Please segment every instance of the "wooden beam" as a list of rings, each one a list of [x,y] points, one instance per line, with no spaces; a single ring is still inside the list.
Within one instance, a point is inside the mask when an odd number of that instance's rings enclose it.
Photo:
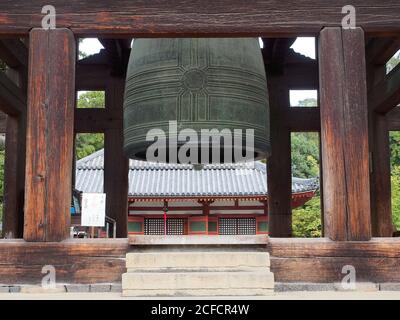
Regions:
[[[384,114],[388,112],[397,106],[400,102],[400,63],[378,84],[371,90],[369,99],[370,97],[372,108],[375,112]]]
[[[400,37],[390,37],[388,38],[374,38],[367,44],[366,49],[366,60],[367,64],[376,65],[385,65],[388,61],[400,48]]]
[[[355,267],[357,281],[365,281],[377,283],[382,282],[400,282],[400,274],[393,271],[399,269],[400,265],[400,238],[374,238],[369,241],[346,242],[332,241],[325,239],[283,239],[271,238],[267,245],[267,249],[271,256],[271,271],[274,273],[275,281],[284,282],[317,282],[328,283],[341,282],[345,274],[341,273],[344,265],[351,265]]]
[[[56,266],[56,275],[58,283],[75,283],[82,284],[105,283],[111,283],[120,282],[122,273],[126,272],[125,263],[125,256],[129,248],[128,239],[70,239],[60,242],[53,242],[29,243],[22,240],[0,240],[0,283],[5,284],[39,284],[43,278],[42,269],[45,264]]]
[[[291,107],[286,110],[285,117],[285,122],[291,132],[319,132],[321,127],[320,116],[320,107]]]
[[[289,106],[289,93],[288,88],[285,84],[284,77],[270,75],[268,85],[270,108],[270,129],[271,155],[267,160],[268,203],[269,215],[269,235],[272,237],[290,237],[292,233],[292,226],[291,195],[292,191],[291,170],[291,148],[290,131],[285,122],[285,114]]]
[[[145,1],[116,0],[112,1],[72,0],[68,1],[54,0],[51,4],[56,8],[57,28],[70,28],[77,36],[91,36],[100,35],[104,37],[121,36],[137,37],[178,36],[241,36],[302,35],[317,34],[323,27],[330,26],[340,27],[343,18],[342,7],[348,3],[342,0],[338,1],[322,0],[316,1],[310,0],[298,1],[292,0],[284,1],[274,0],[249,2],[238,0],[202,1],[198,0],[170,1],[149,0]],[[389,0],[378,2],[374,0],[353,0],[352,5],[357,9],[357,24],[371,34],[384,35],[397,35],[400,30],[399,20],[400,4],[395,0]],[[40,28],[45,15],[41,13],[43,0],[32,0],[28,3],[24,0],[3,0],[0,4],[0,35],[27,35],[32,28]]]
[[[127,237],[128,201],[128,182],[129,162],[123,151],[123,107],[124,89],[125,83],[124,78],[120,78],[112,77],[106,90],[106,110],[118,120],[116,128],[106,128],[105,133],[104,160],[104,191],[106,194],[106,215],[116,220],[117,226],[117,237],[122,238]]]
[[[74,129],[76,133],[101,133],[107,130],[112,129],[119,129],[122,120],[121,116],[117,116],[109,112],[109,110],[99,108],[87,109],[79,108],[75,110],[75,125]]]
[[[0,59],[10,67],[15,69],[19,68],[27,70],[28,66],[28,50],[24,43],[19,39],[0,39]]]
[[[98,65],[99,64],[86,64],[78,63],[76,69],[76,91],[98,91],[105,90],[107,83],[108,79],[110,76],[110,67],[106,65],[102,64]]]
[[[400,131],[400,107],[397,107],[392,110],[385,115],[387,122],[388,130],[391,131]]]
[[[0,110],[9,115],[13,116],[17,116],[26,110],[26,94],[12,81],[4,73],[0,73]]]
[[[364,33],[361,28],[346,30],[339,28],[325,28],[321,31],[319,40],[320,88],[321,131],[323,176],[325,224],[325,235],[334,240],[369,240],[371,236],[369,170],[368,119]]]
[[[28,92],[27,136],[26,169],[24,239],[28,241],[60,241],[69,237],[71,195],[71,187],[74,109],[75,103],[75,71],[76,45],[74,36],[69,29],[55,29],[51,30],[35,29],[30,32],[30,54]]]

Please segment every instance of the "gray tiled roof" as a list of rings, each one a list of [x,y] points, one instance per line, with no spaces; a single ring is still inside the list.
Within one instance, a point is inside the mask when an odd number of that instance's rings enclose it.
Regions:
[[[147,162],[135,160],[130,160],[129,167],[129,195],[138,197],[189,196],[258,196],[267,194],[266,164],[258,161],[253,162],[230,164],[210,164],[197,171],[191,164],[166,164]],[[76,165],[76,189],[85,192],[103,192],[103,173],[104,153],[102,149],[78,161]],[[298,193],[316,190],[318,186],[318,179],[310,179],[292,178],[292,193]]]

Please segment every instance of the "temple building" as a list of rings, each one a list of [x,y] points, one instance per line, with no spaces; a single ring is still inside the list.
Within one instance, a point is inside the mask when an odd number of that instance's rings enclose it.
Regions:
[[[194,235],[235,235],[268,234],[268,217],[266,165],[260,161],[230,164],[211,164],[198,167],[188,164],[165,164],[135,160],[130,160],[129,167],[128,216],[128,233],[140,235]],[[103,193],[104,165],[104,150],[102,149],[76,162],[76,174],[75,187],[79,192],[96,193]],[[319,185],[318,179],[304,179],[292,177],[292,209],[301,206],[313,197]]]

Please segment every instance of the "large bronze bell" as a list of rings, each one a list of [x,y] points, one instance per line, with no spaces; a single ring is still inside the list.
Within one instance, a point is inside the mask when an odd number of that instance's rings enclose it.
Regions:
[[[131,53],[127,74],[124,107],[124,149],[127,156],[134,159],[149,160],[145,153],[155,140],[165,143],[166,162],[182,162],[181,158],[171,155],[183,150],[183,145],[197,144],[201,139],[201,130],[211,130],[212,134],[230,130],[241,144],[233,143],[233,139],[222,138],[221,146],[241,153],[252,152],[247,158],[264,159],[269,153],[270,144],[269,137],[269,112],[266,79],[262,55],[257,38],[181,38],[165,39],[138,39],[134,41]],[[211,156],[213,146],[208,150],[202,144],[197,155],[198,163],[221,162],[236,162],[237,158],[228,159],[222,156],[216,161]],[[194,134],[198,133],[198,141],[189,139],[184,141],[175,138],[183,129],[187,129]],[[249,149],[246,144],[245,129],[254,129],[254,149]],[[165,137],[161,136],[148,142],[146,137],[151,129],[161,130],[167,133]]]

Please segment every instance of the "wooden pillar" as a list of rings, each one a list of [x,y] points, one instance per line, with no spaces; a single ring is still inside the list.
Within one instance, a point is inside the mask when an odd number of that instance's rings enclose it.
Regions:
[[[393,233],[392,211],[391,204],[391,179],[390,156],[390,149],[389,132],[386,115],[375,112],[371,97],[372,88],[381,81],[383,81],[386,75],[386,65],[383,60],[376,66],[372,60],[367,66],[367,85],[369,92],[368,106],[369,108],[369,133],[371,156],[370,192],[371,202],[371,218],[372,236],[377,237],[391,237]]]
[[[105,129],[104,170],[104,191],[106,194],[106,215],[116,220],[117,228],[117,237],[122,238],[127,237],[128,209],[128,184],[129,162],[123,151],[123,109],[124,87],[125,82],[123,78],[111,77],[105,93],[106,97],[106,108],[110,114],[119,124],[110,129]]]
[[[290,106],[289,97],[289,89],[285,84],[282,77],[272,74],[268,77],[269,83],[268,87],[270,99],[270,128],[271,150],[271,155],[267,160],[268,203],[269,215],[269,235],[272,237],[291,237],[292,233],[291,188],[292,183],[291,178],[291,146],[290,131],[285,122],[285,115]]]
[[[6,127],[5,157],[4,168],[4,186],[3,190],[4,194],[3,211],[3,237],[10,238],[22,238],[23,234],[24,212],[23,207],[24,199],[25,165],[26,133],[26,108],[17,116],[7,116]],[[20,88],[22,92],[26,92],[26,71],[18,68],[8,68],[6,72],[10,79]]]
[[[14,117],[8,116],[7,119],[6,138],[4,172],[4,194],[3,217],[3,236],[7,238],[23,238],[24,211],[23,209],[25,166],[25,150],[26,132],[25,128],[26,122],[26,118],[24,114],[19,117]]]
[[[371,191],[371,211],[372,235],[376,237],[391,237],[393,233],[393,228],[391,202],[391,179],[390,156],[390,152],[389,133],[387,125],[387,121],[385,115],[378,114],[374,113],[372,116],[371,131],[372,129],[372,154]]]
[[[74,108],[75,98],[75,69],[76,47],[73,33],[68,29],[55,29],[51,30],[33,29],[30,33],[29,60],[26,156],[25,209],[24,239],[28,241],[59,241],[69,237],[71,195]]]
[[[346,30],[336,27],[322,29],[320,34],[319,49],[321,131],[324,199],[325,226],[325,235],[333,240],[369,240],[371,236],[369,170],[368,122],[364,31],[360,28]]]

